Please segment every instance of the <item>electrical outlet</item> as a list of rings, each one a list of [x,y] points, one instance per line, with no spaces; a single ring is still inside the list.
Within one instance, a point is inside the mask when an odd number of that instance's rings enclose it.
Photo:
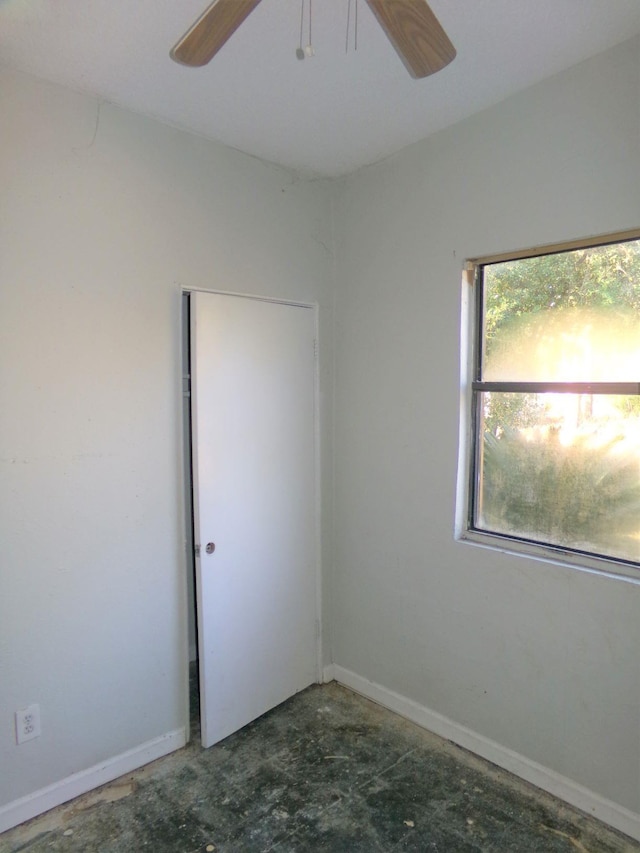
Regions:
[[[15,714],[16,734],[16,743],[20,744],[37,737],[41,735],[40,708],[38,704],[32,704],[26,708],[18,710]]]

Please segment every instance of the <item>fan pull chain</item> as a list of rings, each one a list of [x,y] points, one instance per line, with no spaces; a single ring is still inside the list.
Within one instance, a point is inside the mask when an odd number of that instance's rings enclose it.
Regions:
[[[358,0],[354,0],[354,50],[357,51],[358,41]],[[347,15],[347,22],[345,46],[345,53],[348,53],[349,49],[349,38],[351,15],[352,0],[348,0]]]
[[[308,0],[309,6],[309,14],[308,31],[309,29],[308,44],[303,48],[304,18],[304,10],[305,0],[301,0],[300,38],[299,46],[296,50],[296,55],[299,60],[314,56],[315,52],[312,45],[312,0]]]
[[[300,31],[300,37],[299,46],[296,51],[296,55],[299,60],[303,60],[305,57],[303,46],[304,15],[304,0],[301,0],[301,8]]]
[[[351,4],[352,0],[348,0],[347,11],[347,22],[345,44],[345,53],[348,53],[349,43],[350,16],[351,14]]]
[[[358,0],[355,0],[355,17],[354,40],[354,50],[357,51],[358,47]]]
[[[309,39],[308,44],[305,49],[306,56],[311,57],[315,55],[315,52],[312,45],[312,0],[309,0]]]

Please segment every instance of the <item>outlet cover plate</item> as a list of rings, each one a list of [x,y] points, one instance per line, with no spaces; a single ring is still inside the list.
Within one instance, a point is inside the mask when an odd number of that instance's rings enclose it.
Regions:
[[[38,704],[32,704],[27,707],[19,710],[15,712],[16,734],[16,743],[20,744],[40,736],[41,735],[40,708]]]

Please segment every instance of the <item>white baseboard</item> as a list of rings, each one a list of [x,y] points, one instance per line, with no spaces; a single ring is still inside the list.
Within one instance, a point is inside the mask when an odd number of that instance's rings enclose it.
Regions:
[[[602,797],[594,792],[559,774],[436,712],[344,668],[334,664],[331,668],[336,681],[436,734],[461,746],[527,781],[635,839],[640,841],[640,815]]]
[[[335,668],[334,664],[329,664],[324,666],[322,672],[322,683],[328,683],[335,680]]]
[[[0,833],[9,829],[93,789],[105,784],[169,753],[186,745],[186,730],[182,728],[161,736],[85,770],[74,774],[12,802],[0,808]]]

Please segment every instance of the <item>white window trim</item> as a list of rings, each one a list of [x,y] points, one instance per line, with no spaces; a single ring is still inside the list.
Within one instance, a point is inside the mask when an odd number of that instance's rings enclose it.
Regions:
[[[559,547],[515,539],[504,535],[471,529],[469,520],[471,501],[472,454],[474,447],[474,437],[471,431],[473,398],[472,385],[475,357],[474,347],[480,344],[476,339],[476,302],[474,290],[478,283],[479,265],[554,253],[566,250],[640,239],[640,228],[589,238],[467,260],[463,266],[461,305],[461,360],[459,443],[454,534],[456,541],[494,551],[619,580],[640,586],[640,567],[610,558],[566,551]]]

